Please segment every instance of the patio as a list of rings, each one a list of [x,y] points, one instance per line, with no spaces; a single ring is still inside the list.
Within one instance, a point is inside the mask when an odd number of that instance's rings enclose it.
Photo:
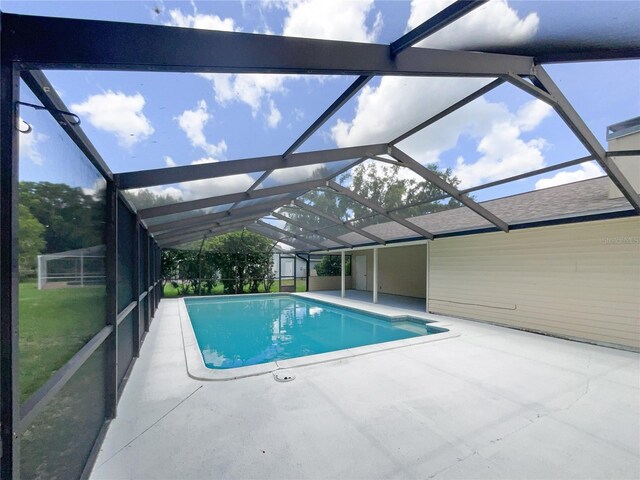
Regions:
[[[440,317],[441,321],[460,331],[460,337],[338,361],[289,370],[298,377],[291,383],[276,383],[271,374],[225,382],[201,382],[187,377],[178,314],[178,300],[163,299],[120,401],[118,415],[111,424],[92,473],[92,479],[137,478],[368,478],[637,478],[640,474],[639,418],[640,364],[635,353],[579,343],[468,321]],[[394,303],[410,308],[411,299],[382,295],[376,307],[354,291],[346,302],[379,311],[391,309]],[[317,298],[335,297],[335,292],[305,294]]]

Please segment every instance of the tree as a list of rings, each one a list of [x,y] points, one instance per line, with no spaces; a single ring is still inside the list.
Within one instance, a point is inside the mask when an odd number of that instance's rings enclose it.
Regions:
[[[339,182],[345,185],[349,184],[353,192],[376,203],[387,210],[401,209],[397,213],[404,217],[409,217],[427,214],[460,206],[459,202],[451,198],[440,198],[445,195],[440,189],[415,174],[411,176],[401,175],[407,170],[395,165],[383,166],[375,162],[365,162],[339,177]],[[340,195],[329,189],[315,189],[305,194],[301,199],[318,209],[343,221],[365,218],[353,224],[362,228],[372,224],[388,222],[389,218],[376,214],[365,206],[346,196]],[[284,207],[279,211],[311,230],[321,229],[328,226],[330,222],[313,214],[297,208]],[[439,170],[436,164],[428,164],[427,168],[452,185],[457,186],[460,182],[451,169]],[[298,231],[295,227],[287,223],[286,228],[290,231]],[[422,204],[406,207],[421,202]]]
[[[320,262],[319,262],[314,266],[318,276],[341,276],[341,257],[336,255],[325,255]],[[345,261],[345,271],[347,274],[350,270],[350,259],[348,256]]]
[[[182,197],[175,197],[168,193],[160,193],[156,194],[148,189],[138,189],[134,190],[130,190],[126,191],[125,195],[135,206],[138,210],[156,206],[165,205],[178,202],[182,200]]]
[[[387,210],[401,209],[398,213],[404,217],[418,216],[460,206],[459,202],[449,197],[441,190],[430,182],[414,174],[408,178],[400,175],[401,167],[396,165],[390,166],[381,166],[371,161],[360,165],[353,169],[353,173],[343,175],[340,180],[344,182],[351,180],[351,189],[356,193],[361,196],[374,201]],[[461,183],[458,178],[454,176],[451,169],[439,170],[437,164],[429,164],[425,167],[453,186],[457,186]],[[369,209],[355,202],[351,203],[355,219],[371,213]],[[379,222],[387,222],[387,218],[380,218]],[[420,205],[410,206],[421,202],[425,202]]]
[[[103,190],[99,190],[93,194],[87,194],[81,188],[59,183],[41,182],[20,182],[19,187],[20,204],[26,207],[39,223],[44,226],[45,253],[55,253],[104,244],[105,214],[105,199]]]
[[[45,243],[44,236],[45,228],[28,209],[25,205],[19,204],[19,268],[21,272],[36,269],[36,257],[43,252],[45,247]]]
[[[248,284],[250,293],[256,293],[261,282],[265,282],[271,274],[273,267],[272,240],[262,235],[244,230],[240,232],[234,232],[222,235],[206,240],[204,246],[204,251],[215,254],[213,258],[221,278],[225,293],[243,293],[245,284]]]

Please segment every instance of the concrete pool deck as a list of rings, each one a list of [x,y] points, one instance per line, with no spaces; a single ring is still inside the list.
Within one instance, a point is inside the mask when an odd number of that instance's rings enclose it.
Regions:
[[[117,418],[112,422],[93,470],[91,479],[332,478],[640,478],[640,355],[634,353],[558,339],[475,322],[445,318],[462,333],[459,337],[289,370],[297,378],[289,383],[276,382],[271,374],[223,382],[193,380],[187,375],[177,300],[163,299],[119,403]],[[382,306],[366,306],[383,314],[398,305],[414,313],[424,308],[424,301],[382,295]],[[357,292],[349,292],[348,303],[371,301]],[[337,301],[335,292],[306,294]]]

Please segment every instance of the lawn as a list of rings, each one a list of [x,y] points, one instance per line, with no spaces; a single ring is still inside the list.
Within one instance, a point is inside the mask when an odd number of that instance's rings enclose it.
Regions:
[[[22,403],[40,387],[105,325],[105,290],[104,286],[77,288],[59,288],[38,290],[36,283],[21,283],[19,287],[19,313],[20,335],[19,341],[20,355],[20,395]],[[164,288],[164,295],[169,298],[178,296],[176,289],[167,283]],[[303,279],[297,281],[297,291],[305,291],[307,282]],[[214,294],[223,294],[223,287],[221,283],[214,288]],[[278,282],[275,282],[270,292],[278,292]],[[260,292],[265,292],[261,286]]]
[[[164,297],[172,298],[180,296],[177,290],[170,283],[166,283],[164,287]],[[296,292],[306,292],[306,279],[298,279],[296,283]],[[220,295],[224,293],[222,284],[219,284],[214,287],[212,295]],[[270,290],[270,293],[277,293],[279,290],[278,282],[276,280]],[[261,285],[259,288],[259,293],[264,293],[264,287]],[[248,287],[245,287],[245,293],[249,293],[248,291]]]
[[[41,386],[105,325],[105,287],[61,288],[38,290],[35,283],[21,283],[19,287],[19,300],[20,394],[22,403]]]

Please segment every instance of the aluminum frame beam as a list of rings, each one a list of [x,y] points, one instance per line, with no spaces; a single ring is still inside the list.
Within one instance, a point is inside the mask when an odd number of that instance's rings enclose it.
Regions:
[[[253,221],[260,216],[256,214],[252,214],[228,221],[225,222],[224,219],[220,221],[210,222],[184,229],[179,229],[164,231],[153,236],[158,241],[162,241],[211,230],[212,229],[242,225]]]
[[[390,45],[391,55],[394,56],[415,43],[427,37],[489,0],[458,0],[456,3],[447,7]],[[366,85],[374,76],[370,75],[361,75],[307,128],[285,152],[283,156],[291,154],[299,147],[346,103]],[[268,177],[272,171],[267,171],[250,187],[250,191],[254,189]]]
[[[262,204],[253,205],[237,209],[232,212],[226,211],[211,213],[160,224],[156,224],[149,226],[149,231],[152,233],[176,229],[182,229],[198,225],[207,222],[215,222],[221,219],[246,216],[254,214],[258,216],[268,213],[272,210],[288,202],[279,199],[279,201]]]
[[[463,194],[455,187],[447,182],[412,158],[404,152],[394,146],[390,145],[388,154],[395,158],[407,167],[466,206],[477,214],[481,216],[504,232],[508,232],[509,228],[508,224],[467,196]]]
[[[542,66],[536,66],[535,71],[535,77],[541,88],[547,92],[550,98],[545,100],[544,96],[540,99],[550,104],[578,139],[593,156],[616,186],[634,208],[636,212],[640,214],[640,197],[631,184],[612,159],[608,157],[606,151],[555,83]]]
[[[270,224],[261,220],[257,220],[255,223],[265,228],[267,228],[275,232],[280,233],[286,236],[282,238],[292,238],[302,243],[306,243],[307,245],[315,247],[322,250],[328,247],[307,239],[298,235]]]
[[[346,196],[372,210],[384,216],[390,220],[397,223],[422,236],[428,239],[433,239],[434,235],[421,227],[406,219],[385,209],[379,205],[359,195],[347,188],[333,181],[329,181],[325,185],[339,194]]]
[[[492,90],[503,84],[505,80],[502,78],[498,78],[450,106],[408,131],[392,140],[389,144],[394,145],[402,141],[425,128],[450,114],[468,104]]]
[[[486,3],[489,0],[458,0],[398,39],[391,43],[390,48],[392,56],[396,56],[403,51],[435,33],[453,22]]]
[[[286,157],[278,156],[269,156],[201,164],[172,167],[122,173],[113,175],[118,187],[123,190],[171,184],[190,181],[215,178],[233,175],[326,163],[352,159],[386,153],[386,144],[374,144],[374,145],[340,148],[292,154]]]
[[[464,195],[477,191],[497,186],[519,180],[543,174],[581,164],[586,162],[595,160],[595,156],[589,155],[554,165],[516,175],[502,179],[461,190],[460,193]],[[395,212],[406,208],[418,206],[444,199],[450,195],[441,195],[423,201],[415,202],[399,207],[390,210],[390,212]],[[365,215],[349,220],[349,222],[356,222],[376,215],[375,213]]]
[[[401,56],[392,59],[389,45],[384,45],[288,37],[271,35],[217,31],[115,22],[3,14],[2,43],[9,61],[19,62],[21,68],[73,69],[184,72],[261,73],[339,75],[423,75],[446,76],[498,76],[509,71],[524,75],[529,74],[533,66],[533,59],[529,57],[460,51],[437,50],[418,48],[405,50]],[[138,48],[121,48],[133,44]]]
[[[326,213],[312,206],[308,205],[301,201],[295,199],[294,204],[300,208],[318,216],[326,219],[334,223],[334,224],[342,226],[353,232],[365,237],[379,244],[385,245],[386,241],[383,239],[362,229],[353,226],[332,215]]]
[[[240,229],[244,228],[244,226],[239,224],[235,224],[227,227],[215,229],[211,229],[195,233],[182,237],[177,237],[170,239],[157,242],[162,247],[173,246],[188,243],[197,240],[201,239],[204,237],[213,236],[231,232]]]
[[[296,227],[302,230],[325,238],[347,248],[352,248],[352,245],[332,235],[328,235],[323,233],[319,233],[321,229],[310,229],[302,224],[303,223],[298,222],[276,212],[272,212],[271,215],[276,218]]]
[[[289,193],[293,193],[303,190],[311,190],[317,187],[324,185],[325,179],[315,180],[265,188],[258,190],[246,191],[181,202],[138,210],[139,217],[144,219],[173,214],[239,202]]]
[[[113,178],[113,174],[107,164],[79,125],[74,125],[68,122],[68,117],[55,111],[56,110],[68,112],[69,108],[65,104],[59,96],[43,72],[36,70],[31,71],[21,71],[21,78],[42,104],[45,108],[54,110],[47,110],[70,138],[102,175],[104,177],[109,180]]]
[[[275,241],[278,243],[282,243],[288,245],[292,247],[298,251],[298,246],[291,242],[283,238],[278,238],[274,236],[269,232],[264,232],[257,229],[255,224],[246,226],[246,228],[251,231],[268,237]],[[304,243],[305,242],[299,242]],[[290,252],[285,252],[288,253]]]

